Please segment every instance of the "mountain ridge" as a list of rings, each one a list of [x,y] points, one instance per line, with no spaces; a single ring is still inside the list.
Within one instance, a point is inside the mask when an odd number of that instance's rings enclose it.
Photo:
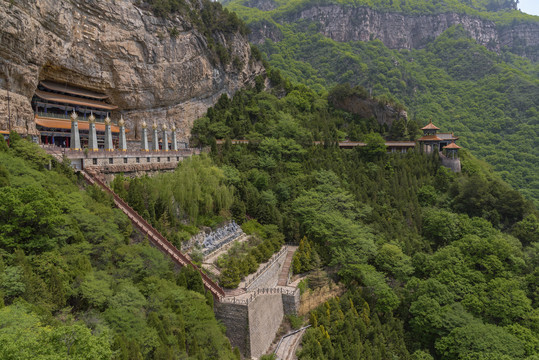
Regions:
[[[280,25],[302,21],[306,21],[314,23],[318,32],[327,37],[338,42],[380,40],[390,49],[421,49],[452,26],[459,24],[480,44],[498,53],[505,47],[515,54],[526,57],[535,62],[539,60],[539,17],[533,17],[537,21],[514,21],[503,25],[477,15],[450,11],[438,13],[410,13],[388,9],[378,9],[362,5],[356,6],[349,4],[321,3],[305,4],[294,9],[282,10],[271,0],[259,0],[255,2],[244,3],[245,6],[271,12],[267,14]],[[267,36],[275,41],[280,41],[279,30],[274,27],[275,34],[268,30],[272,21],[265,17],[261,22],[267,26],[259,26],[255,20],[250,24],[252,31],[249,38],[254,44],[261,44]],[[238,11],[238,2],[234,2],[230,8]]]

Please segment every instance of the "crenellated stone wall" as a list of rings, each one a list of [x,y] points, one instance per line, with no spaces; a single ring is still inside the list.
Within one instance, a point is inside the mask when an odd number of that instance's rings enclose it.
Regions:
[[[257,358],[264,354],[272,343],[276,333],[279,328],[284,316],[282,294],[277,293],[275,294],[269,294],[262,296],[257,296],[254,301],[249,304],[249,322],[250,344],[250,356]]]
[[[220,302],[215,304],[215,315],[226,327],[226,334],[233,346],[238,347],[243,356],[249,358],[258,358],[266,352],[273,341],[285,314],[298,314],[300,299],[299,289],[288,287],[274,287],[276,288],[260,289],[237,297],[225,298]]]
[[[248,304],[242,303],[220,302],[216,302],[214,308],[216,318],[222,322],[226,327],[226,334],[232,345],[239,348],[241,354],[245,356],[251,353],[249,318],[249,308]]]

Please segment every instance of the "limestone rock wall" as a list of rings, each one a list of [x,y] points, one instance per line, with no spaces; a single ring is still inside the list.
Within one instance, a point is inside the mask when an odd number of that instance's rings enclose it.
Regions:
[[[394,121],[401,119],[407,119],[407,112],[404,110],[400,110],[389,104],[380,104],[377,100],[369,98],[363,98],[356,95],[352,95],[332,104],[336,107],[361,116],[363,118],[375,118],[379,124],[391,126]]]
[[[144,120],[149,123],[176,125],[180,140],[188,138],[193,120],[202,115],[223,93],[232,94],[247,84],[253,83],[256,76],[264,72],[262,64],[252,59],[247,38],[237,33],[218,34],[221,43],[230,50],[231,58],[238,57],[241,62],[240,68],[231,63],[223,65],[209,49],[206,37],[197,30],[187,16],[180,14],[166,19],[154,16],[150,11],[136,7],[133,0],[16,0],[0,2],[0,129],[8,129],[7,98],[10,94],[10,109],[13,129],[23,133],[36,133],[30,101],[39,81],[45,79],[106,93],[123,114],[131,138],[140,137],[140,123]],[[177,36],[171,36],[169,29],[177,29]]]
[[[355,7],[335,4],[323,5],[314,4],[275,20],[282,22],[294,22],[300,19],[314,21],[320,24],[319,31],[326,36],[338,42],[380,40],[388,47],[394,49],[414,49],[421,48],[453,25],[461,24],[464,28],[476,41],[492,50],[497,51],[506,46],[518,55],[525,56],[535,61],[539,61],[539,21],[533,22],[516,22],[507,26],[498,26],[492,21],[464,14],[450,13],[416,15],[376,10],[366,7]],[[258,34],[256,30],[267,32],[267,27],[259,27],[253,29],[250,39],[254,42],[263,42],[264,38]]]

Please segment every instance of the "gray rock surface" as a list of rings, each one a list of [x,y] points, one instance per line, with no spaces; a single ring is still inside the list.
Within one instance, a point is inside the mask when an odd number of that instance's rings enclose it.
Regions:
[[[137,7],[132,0],[17,0],[0,2],[0,129],[7,129],[7,97],[9,92],[12,127],[19,132],[36,133],[30,101],[40,80],[47,79],[105,93],[124,115],[130,138],[140,138],[140,125],[143,120],[177,126],[179,140],[188,139],[192,122],[216,102],[220,95],[226,93],[230,95],[247,84],[253,83],[256,76],[264,72],[262,64],[252,59],[247,38],[237,33],[218,33],[219,42],[231,51],[231,59],[238,57],[242,64],[239,69],[231,62],[223,66],[209,48],[206,37],[196,29],[187,16],[180,14],[166,19],[154,16],[150,11]],[[176,27],[178,36],[171,36],[169,30]]]
[[[531,22],[518,21],[506,26],[498,26],[492,21],[470,15],[453,13],[427,14],[409,14],[376,10],[366,7],[356,7],[332,4],[326,5],[313,5],[301,9],[276,20],[282,23],[293,22],[300,20],[314,21],[320,24],[320,33],[338,42],[380,40],[388,47],[394,49],[415,49],[424,47],[429,42],[437,37],[450,27],[459,24],[480,44],[485,46],[491,50],[498,51],[505,46],[515,53],[529,58],[534,61],[539,61],[539,21]],[[257,43],[263,42],[265,37],[273,38],[267,34],[268,27],[259,26],[254,28],[250,36],[251,41]],[[264,1],[260,0],[255,3],[265,8],[259,4]]]

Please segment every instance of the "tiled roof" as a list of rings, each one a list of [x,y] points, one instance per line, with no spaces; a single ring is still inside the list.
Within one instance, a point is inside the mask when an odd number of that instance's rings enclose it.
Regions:
[[[36,90],[35,95],[44,100],[53,101],[62,103],[82,106],[86,106],[91,108],[95,108],[109,110],[113,110],[117,108],[117,106],[104,103],[104,102],[93,100],[80,98],[64,95],[46,92],[40,90]]]
[[[439,128],[435,126],[432,122],[431,120],[429,123],[429,124],[422,128],[422,130],[439,130]]]
[[[461,147],[456,144],[454,142],[450,144],[442,148],[447,149],[460,149]]]
[[[443,141],[438,136],[434,135],[426,135],[428,136],[424,136],[418,139],[418,141]]]
[[[55,91],[81,96],[83,96],[102,100],[107,98],[107,95],[95,92],[89,90],[81,89],[48,81],[41,81],[40,84],[44,87],[50,90]]]
[[[65,120],[52,118],[40,117],[36,116],[35,120],[36,124],[47,128],[62,129],[71,129],[71,120]],[[86,121],[78,121],[79,130],[89,130],[89,123]],[[101,123],[96,123],[96,130],[103,132],[105,131],[105,124]],[[119,127],[115,125],[111,125],[111,131],[114,133],[119,133]]]

